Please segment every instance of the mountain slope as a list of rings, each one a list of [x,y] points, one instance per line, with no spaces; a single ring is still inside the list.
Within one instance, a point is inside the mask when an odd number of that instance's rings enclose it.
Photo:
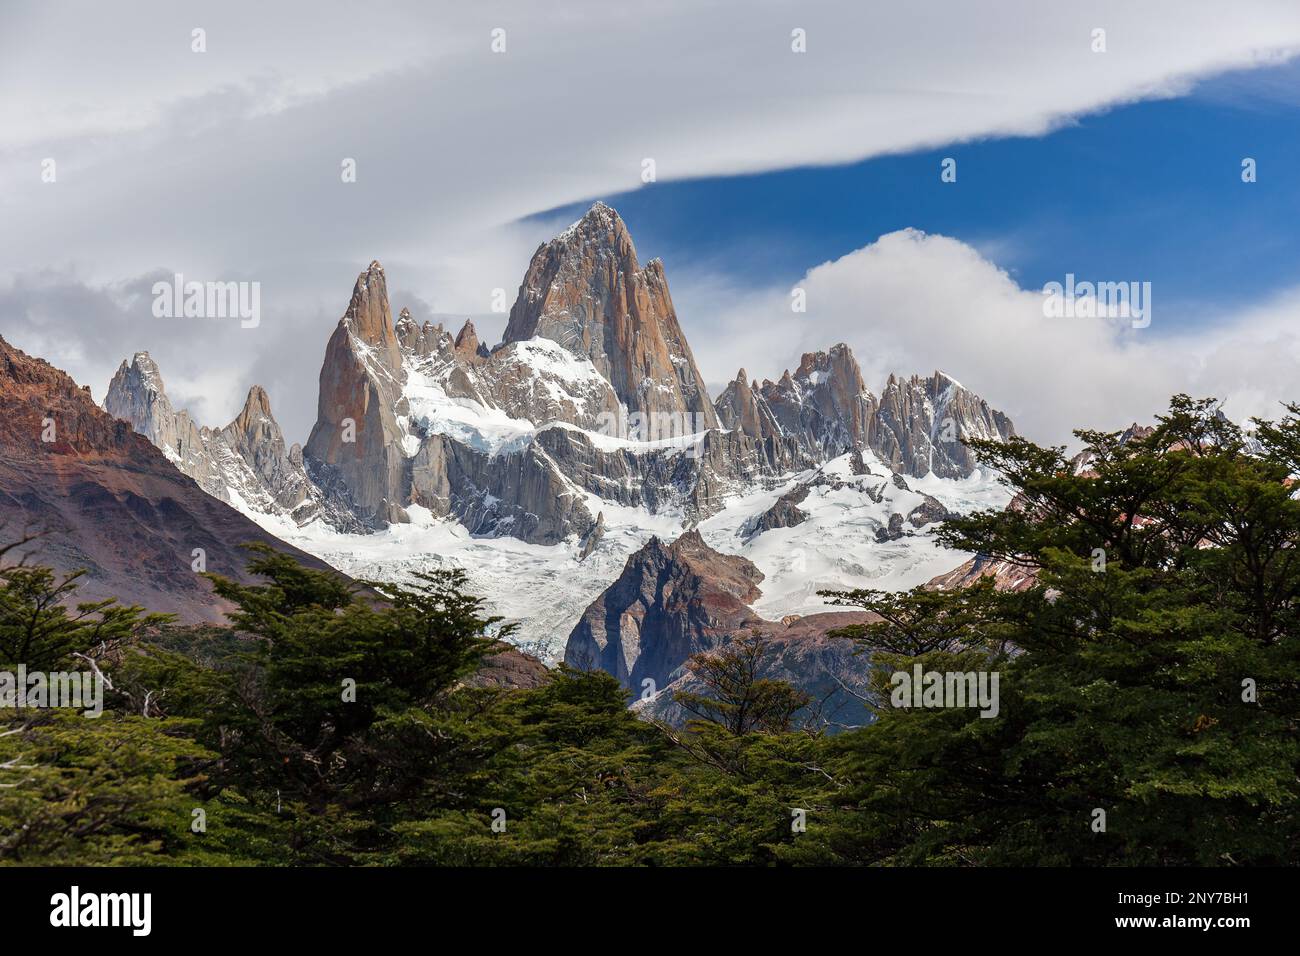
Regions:
[[[693,530],[666,545],[655,537],[629,558],[620,577],[590,605],[570,635],[565,650],[564,663],[579,669],[601,669],[613,675],[638,698],[638,710],[680,724],[687,716],[674,701],[675,692],[699,687],[686,665],[692,655],[717,651],[741,635],[757,636],[766,646],[760,676],[787,680],[821,700],[839,723],[863,723],[867,716],[846,686],[863,693],[870,664],[852,642],[826,637],[826,630],[866,620],[863,613],[841,612],[765,621],[748,606],[759,596],[763,575],[749,560],[716,552]]]
[[[225,605],[212,592],[208,581],[193,570],[194,549],[203,549],[207,570],[248,582],[242,543],[263,542],[288,552],[313,568],[327,569],[325,563],[278,540],[236,510],[208,494],[181,472],[147,439],[97,406],[87,390],[47,363],[30,357],[0,338],[0,532],[7,541],[35,531],[42,535],[22,549],[30,560],[65,572],[87,568],[79,594],[85,601],[110,597],[177,614],[182,622],[224,622]]]
[[[197,425],[186,411],[175,411],[167,395],[160,369],[147,352],[136,353],[129,364],[124,360],[109,385],[103,406],[111,416],[130,422],[137,432],[150,439],[178,469],[195,480],[204,491],[246,513],[257,515],[286,515],[296,526],[321,519],[345,531],[359,526],[346,502],[332,500],[308,477],[299,445],[288,448],[271,410],[269,397],[259,385],[251,386],[241,413],[223,429],[211,429]]]

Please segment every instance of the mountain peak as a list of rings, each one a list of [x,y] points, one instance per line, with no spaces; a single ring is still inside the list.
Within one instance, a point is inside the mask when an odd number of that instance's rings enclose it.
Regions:
[[[392,317],[384,272],[377,260],[359,275],[347,308],[329,340],[320,372],[316,422],[301,453],[310,467],[324,466],[349,489],[358,516],[369,522],[388,508],[388,503],[400,497],[396,490],[400,481],[401,431],[396,414],[406,376],[401,343]],[[407,333],[413,332],[411,325],[403,325]]]
[[[104,400],[104,409],[115,418],[129,422],[136,431],[145,436],[159,448],[175,450],[182,445],[180,430],[188,433],[189,429],[179,422],[166,393],[160,369],[147,352],[136,352],[129,363],[124,359],[110,382]]]
[[[621,218],[610,206],[597,202],[577,222],[535,252],[507,321],[503,345],[543,336],[559,344],[577,357],[588,358],[630,412],[692,416],[691,431],[716,425],[714,410],[676,315],[661,264],[641,271],[631,238]]]
[[[596,201],[584,214],[542,247],[562,246],[576,243],[582,245],[593,241],[613,248],[625,255],[629,254],[635,263],[635,252],[626,225],[615,209],[600,201]]]
[[[477,356],[480,344],[473,321],[468,318],[454,339],[454,350],[463,357],[470,358]]]
[[[243,409],[239,414],[222,432],[230,445],[256,469],[269,484],[277,484],[291,468],[285,460],[286,451],[282,433],[271,411],[269,396],[261,386],[256,384],[250,387]]]
[[[391,315],[384,270],[379,261],[373,260],[365,271],[359,274],[344,318],[355,335],[368,344],[396,347],[396,338]]]
[[[565,649],[565,663],[580,668],[598,667],[616,676],[626,687],[638,687],[648,677],[662,687],[692,654],[720,646],[739,630],[760,620],[748,605],[760,596],[763,573],[746,558],[714,551],[696,530],[691,529],[666,546],[657,536],[627,558],[622,575],[593,602],[570,634]],[[708,608],[707,614],[696,613],[696,608]]]
[[[945,388],[951,386],[961,389],[965,389],[963,385],[950,375],[945,372],[936,369],[930,379],[938,386]]]
[[[787,369],[776,384],[765,382],[761,390],[762,396],[784,432],[798,437],[803,444],[817,455],[831,457],[863,446],[866,442],[871,420],[876,407],[874,398],[864,385],[860,368],[850,348],[845,343],[837,343],[828,350],[802,353],[799,365],[793,374]]]
[[[269,397],[265,390],[260,385],[254,384],[249,390],[242,410],[238,419],[250,419],[257,414],[272,419]]]
[[[1015,434],[1014,426],[1008,417],[942,371],[937,370],[930,376],[913,375],[910,379],[891,373],[881,397],[878,416],[872,427],[871,445],[878,457],[895,471],[920,478],[930,471],[942,479],[968,476],[980,463],[964,442],[968,438],[1007,440]]]
[[[140,351],[133,354],[129,366],[125,359],[119,368],[115,381],[120,377],[124,381],[129,379],[146,389],[151,390],[154,394],[165,397],[165,390],[160,370],[156,363],[151,357],[148,351]]]

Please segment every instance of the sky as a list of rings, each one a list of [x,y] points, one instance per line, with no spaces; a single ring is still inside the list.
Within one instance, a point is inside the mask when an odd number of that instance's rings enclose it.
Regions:
[[[662,257],[681,323],[715,392],[743,366],[752,378],[776,378],[804,352],[848,341],[877,393],[887,376],[944,370],[1003,410],[1033,439],[1060,443],[1074,427],[1118,428],[1156,414],[1175,391],[1221,397],[1230,416],[1276,415],[1280,399],[1300,399],[1300,188],[1293,171],[1300,140],[1300,4],[1181,2],[836,2],[656,3],[654,12],[605,2],[440,4],[146,3],[7,3],[0,10],[0,336],[70,372],[100,399],[117,363],[144,349],[159,363],[174,405],[217,427],[234,418],[250,385],[263,384],[289,441],[304,441],[314,419],[320,359],[357,275],[372,258],[384,262],[394,311],[406,305],[417,318],[473,316],[485,340],[500,334],[506,316],[489,311],[497,288],[511,302],[534,249],[600,198],[626,219],[642,260]],[[259,282],[263,315],[256,329],[223,319],[155,318],[150,287],[179,272],[188,279]],[[1044,315],[1042,287],[1070,273],[1082,280],[1151,283],[1150,324]],[[806,294],[807,311],[791,311],[793,287]],[[1243,159],[1255,160],[1256,182],[1242,182]],[[940,178],[944,159],[955,160],[956,181]],[[793,30],[804,31],[805,53],[792,50]],[[355,161],[355,183],[340,176],[345,160]]]

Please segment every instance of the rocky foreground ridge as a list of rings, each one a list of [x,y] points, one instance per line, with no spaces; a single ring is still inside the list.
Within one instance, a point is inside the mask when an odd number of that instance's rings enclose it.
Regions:
[[[564,663],[580,670],[601,669],[613,675],[631,692],[635,707],[644,714],[681,724],[688,717],[674,700],[679,691],[699,690],[687,664],[692,655],[717,651],[740,635],[753,636],[764,644],[760,676],[788,681],[812,696],[815,714],[835,726],[857,725],[870,720],[861,700],[848,690],[863,692],[871,664],[852,641],[827,636],[828,630],[870,620],[870,615],[860,612],[831,612],[804,616],[790,615],[779,621],[765,621],[748,606],[759,596],[763,574],[744,557],[723,554],[709,547],[697,531],[688,531],[668,545],[655,538],[629,558],[621,576],[592,603],[567,639]]]

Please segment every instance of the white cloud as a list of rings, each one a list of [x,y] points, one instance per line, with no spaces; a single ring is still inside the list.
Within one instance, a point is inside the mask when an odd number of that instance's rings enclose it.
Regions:
[[[697,358],[711,381],[726,381],[740,364],[761,380],[797,363],[799,354],[844,340],[854,349],[869,387],[878,394],[889,373],[924,374],[941,368],[1012,416],[1021,432],[1040,442],[1066,443],[1075,427],[1121,428],[1165,410],[1170,395],[1180,392],[1225,399],[1224,412],[1238,421],[1254,415],[1278,417],[1282,400],[1300,400],[1300,288],[1221,319],[1211,331],[1178,332],[1175,315],[1162,313],[1158,288],[1153,290],[1151,326],[1137,330],[1128,322],[1104,318],[1049,318],[1044,315],[1042,291],[1021,289],[1011,277],[967,244],[951,238],[906,229],[883,236],[877,242],[809,271],[799,284],[807,293],[807,313],[792,313],[788,288],[774,288],[736,297],[726,287],[692,284],[680,297],[711,304],[709,322],[685,327]]]
[[[1227,16],[1218,0],[1104,0],[1083,7],[1026,0],[894,3],[660,0],[652,9],[598,0],[477,4],[408,2],[363,5],[140,2],[123,5],[6,3],[0,21],[0,280],[56,269],[95,290],[156,273],[263,282],[264,321],[256,336],[205,332],[188,345],[180,334],[159,345],[139,312],[121,313],[134,334],[117,339],[87,327],[81,317],[30,308],[21,322],[44,335],[91,338],[108,350],[162,349],[163,372],[180,388],[206,396],[216,369],[240,381],[266,369],[277,381],[265,383],[291,437],[302,438],[314,415],[319,351],[344,305],[352,278],[373,257],[384,261],[392,284],[439,311],[480,312],[492,288],[516,289],[533,243],[546,235],[536,223],[509,225],[539,210],[637,188],[644,157],[654,157],[660,181],[837,162],[994,134],[1036,134],[1086,112],[1142,97],[1171,95],[1201,76],[1274,60],[1300,47],[1300,5],[1284,0],[1237,4]],[[101,390],[101,368],[122,356],[67,346],[69,372]],[[495,26],[507,29],[507,53],[491,54],[488,35]],[[358,182],[344,185],[338,175],[344,157],[357,159]],[[207,30],[207,53],[192,53],[189,38],[195,26]],[[807,30],[807,54],[790,52],[792,28]],[[41,183],[41,159],[57,160],[58,182]],[[1107,53],[1091,52],[1091,32],[1107,29]],[[674,277],[690,265],[669,262]]]

